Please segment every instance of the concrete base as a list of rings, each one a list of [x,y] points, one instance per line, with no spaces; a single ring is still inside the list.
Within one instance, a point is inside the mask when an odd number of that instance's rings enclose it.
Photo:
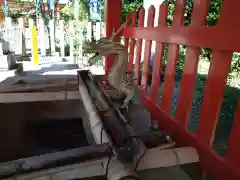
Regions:
[[[16,58],[14,54],[10,54],[8,55],[1,55],[0,58],[0,68],[2,69],[11,70],[16,68]]]

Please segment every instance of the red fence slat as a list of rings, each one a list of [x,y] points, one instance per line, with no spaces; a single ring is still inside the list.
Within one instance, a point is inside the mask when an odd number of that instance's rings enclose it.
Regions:
[[[222,5],[221,14],[219,18],[219,22],[218,25],[223,26],[228,28],[228,26],[234,26],[235,29],[236,27],[237,29],[238,25],[234,24],[239,22],[239,13],[240,1],[238,0],[222,0]]]
[[[218,119],[218,114],[219,114],[223,98],[224,90],[226,83],[227,78],[230,68],[230,66],[232,58],[232,54],[231,52],[227,52],[214,50],[212,54],[212,60],[211,62],[205,89],[203,102],[201,108],[200,116],[200,120],[198,126],[197,135],[198,139],[206,144],[211,145],[214,135]]]
[[[240,130],[240,99],[239,97],[237,110],[236,112],[234,121],[232,127],[231,133],[228,141],[227,148],[225,156],[227,160],[234,164],[239,168],[240,168],[240,155],[239,157],[240,149],[240,144],[239,140]]]
[[[179,45],[173,44],[169,44],[168,47],[168,51],[167,64],[165,74],[165,80],[163,90],[162,100],[161,107],[166,113],[170,113],[171,111],[172,96],[173,94],[174,86],[176,71],[176,65],[178,61],[179,55]],[[174,15],[173,24],[174,28],[176,26],[183,26],[185,2],[182,2],[178,1],[176,6]]]
[[[182,127],[187,128],[187,126],[191,109],[193,92],[194,92],[195,83],[198,64],[199,57],[200,53],[200,48],[199,48],[188,46],[187,49],[184,66],[184,70],[182,75],[182,79],[180,85],[180,90],[177,108],[176,114],[176,118]],[[195,1],[192,14],[191,26],[196,26],[200,27],[205,25],[205,19],[208,13],[209,4],[209,0],[201,0],[201,6],[199,5],[200,1]]]
[[[135,67],[135,71],[134,75],[136,79],[137,77],[137,83],[141,82],[140,81],[140,65],[142,50],[142,42],[143,40],[138,38],[137,41],[136,57]],[[145,10],[144,8],[141,8],[139,12],[139,22],[138,27],[142,27],[144,26],[144,22]]]
[[[155,53],[153,66],[152,81],[150,92],[150,96],[151,100],[156,101],[157,103],[158,90],[160,86],[160,74],[162,67],[162,58],[164,54],[164,44],[160,42],[156,42]],[[168,14],[168,7],[166,4],[162,4],[159,8],[158,26],[159,27],[166,25],[166,18]]]
[[[124,27],[129,27],[130,23],[130,13],[127,13],[126,15],[126,19],[127,23],[126,21],[126,26]],[[128,37],[124,37],[124,44],[128,49],[129,43],[129,38]]]
[[[182,75],[182,79],[180,83],[180,91],[177,106],[176,116],[176,120],[183,126],[187,129],[187,126],[191,109],[193,92],[194,92],[195,82],[197,70],[198,62],[199,58],[200,50],[199,48],[189,47],[187,49],[187,53],[185,59],[184,70]]]
[[[134,48],[135,38],[131,38],[130,41],[130,49],[129,56],[128,71],[131,72],[132,72],[132,68],[134,57]],[[135,9],[132,14],[132,25],[130,26],[135,27],[136,25],[136,18],[137,14]]]
[[[144,87],[144,88],[145,93],[148,85],[148,76],[149,68],[149,64],[151,53],[151,48],[152,42],[151,40],[147,40],[145,41],[144,56],[143,69],[141,83]],[[155,10],[154,6],[153,5],[149,8],[148,12],[147,27],[152,27],[154,26]]]

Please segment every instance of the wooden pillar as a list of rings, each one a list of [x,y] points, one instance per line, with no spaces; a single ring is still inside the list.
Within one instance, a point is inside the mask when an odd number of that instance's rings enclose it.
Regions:
[[[106,32],[105,36],[108,37],[110,37],[113,31],[113,29],[117,30],[121,25],[122,13],[122,0],[105,0],[105,4],[104,13],[106,26],[105,27]],[[110,70],[111,66],[113,65],[114,59],[116,57],[112,56],[106,56],[105,59],[105,69],[106,75]],[[120,39],[119,36],[118,39]]]

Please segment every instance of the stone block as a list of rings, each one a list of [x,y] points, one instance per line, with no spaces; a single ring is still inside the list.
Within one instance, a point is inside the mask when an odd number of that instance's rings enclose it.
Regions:
[[[11,70],[16,68],[16,59],[15,54],[9,54],[7,55],[0,55],[0,68],[2,69],[6,69]]]

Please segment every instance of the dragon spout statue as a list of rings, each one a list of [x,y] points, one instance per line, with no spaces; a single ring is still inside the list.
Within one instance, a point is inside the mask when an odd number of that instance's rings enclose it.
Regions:
[[[112,67],[109,73],[108,72],[108,77],[109,85],[113,88],[117,90],[121,95],[125,95],[126,97],[122,106],[121,105],[122,108],[127,107],[129,103],[133,98],[135,94],[135,87],[133,84],[132,77],[131,79],[131,74],[127,73],[128,61],[128,51],[126,47],[122,44],[119,42],[114,41],[114,38],[119,31],[123,28],[125,24],[123,24],[118,30],[115,34],[114,32],[110,38],[103,37],[96,41],[94,40],[90,42],[91,41],[86,41],[83,46],[83,53],[86,54],[94,54],[88,61],[89,65],[93,65],[101,58],[97,58],[100,56],[111,55],[116,55],[116,58]]]

